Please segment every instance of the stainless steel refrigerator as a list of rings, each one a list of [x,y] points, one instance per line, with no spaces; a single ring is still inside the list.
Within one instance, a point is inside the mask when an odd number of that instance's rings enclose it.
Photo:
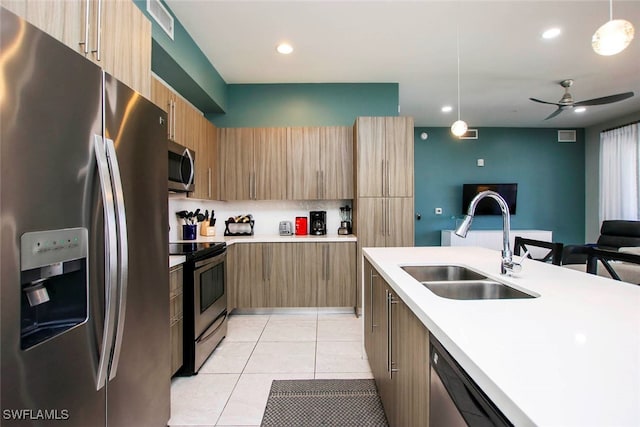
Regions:
[[[22,425],[107,426],[166,426],[170,414],[170,379],[166,113],[68,47],[0,7],[0,293],[1,366],[0,425],[5,426]]]

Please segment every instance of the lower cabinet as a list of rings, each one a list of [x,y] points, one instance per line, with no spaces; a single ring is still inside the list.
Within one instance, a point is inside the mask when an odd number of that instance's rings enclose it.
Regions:
[[[429,378],[429,334],[427,329],[370,264],[365,259],[364,306],[364,332],[365,348],[385,411],[390,426],[428,426]]]
[[[179,265],[170,269],[170,341],[171,363],[171,375],[175,374],[178,369],[183,365],[183,266]]]
[[[246,243],[236,244],[234,251],[227,254],[230,271],[229,277],[232,302],[230,306],[237,308],[321,307],[355,307],[356,277],[355,242],[328,242],[326,243]]]

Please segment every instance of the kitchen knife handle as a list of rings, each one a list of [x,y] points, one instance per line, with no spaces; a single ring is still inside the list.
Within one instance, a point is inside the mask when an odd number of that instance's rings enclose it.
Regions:
[[[113,202],[114,198],[105,144],[101,135],[94,135],[94,149],[100,184],[103,204],[105,235],[105,246],[104,250],[105,264],[105,314],[97,376],[96,377],[96,390],[100,390],[106,383],[113,344],[116,324],[116,304],[118,288],[116,282],[118,273],[116,255],[118,251],[115,207]]]

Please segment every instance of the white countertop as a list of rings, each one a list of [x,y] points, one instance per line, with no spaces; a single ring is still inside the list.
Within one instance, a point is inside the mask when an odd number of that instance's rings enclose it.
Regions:
[[[172,243],[183,243],[206,242],[226,242],[228,246],[238,243],[281,243],[285,242],[302,243],[325,242],[355,242],[358,240],[354,234],[348,235],[329,234],[325,235],[305,235],[299,236],[295,235],[285,236],[281,236],[277,234],[268,234],[266,235],[240,236],[215,236],[207,237],[198,235],[196,240],[180,240],[170,242]]]
[[[291,242],[296,243],[333,242],[357,242],[356,235],[342,235],[332,234],[317,236],[319,235],[310,235],[298,236],[294,235],[288,236],[283,236],[275,235],[234,236],[215,236],[207,237],[198,235],[196,240],[178,240],[170,243],[218,242],[226,242],[228,246],[238,243],[287,243]],[[186,256],[169,255],[169,267],[171,268],[185,262]]]
[[[364,255],[404,301],[505,415],[517,426],[640,426],[640,286],[615,281],[565,268],[530,260],[524,260],[522,272],[515,277],[500,276],[500,255],[498,251],[474,247],[413,247],[409,248],[364,248]],[[466,266],[540,297],[529,299],[461,301],[438,297],[402,270],[401,265],[465,265]]]

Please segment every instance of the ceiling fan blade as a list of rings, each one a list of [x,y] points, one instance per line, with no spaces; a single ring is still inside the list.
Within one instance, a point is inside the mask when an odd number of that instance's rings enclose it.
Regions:
[[[534,98],[528,98],[531,100],[535,102],[546,104],[555,105],[559,107],[562,104],[560,104],[553,102],[549,102],[541,100]]]
[[[544,120],[548,120],[556,116],[562,112],[564,110],[560,107],[558,107],[555,111],[545,118]]]
[[[634,96],[634,92],[628,92],[592,99],[578,102],[574,103],[574,106],[588,106],[601,105],[621,101]]]

